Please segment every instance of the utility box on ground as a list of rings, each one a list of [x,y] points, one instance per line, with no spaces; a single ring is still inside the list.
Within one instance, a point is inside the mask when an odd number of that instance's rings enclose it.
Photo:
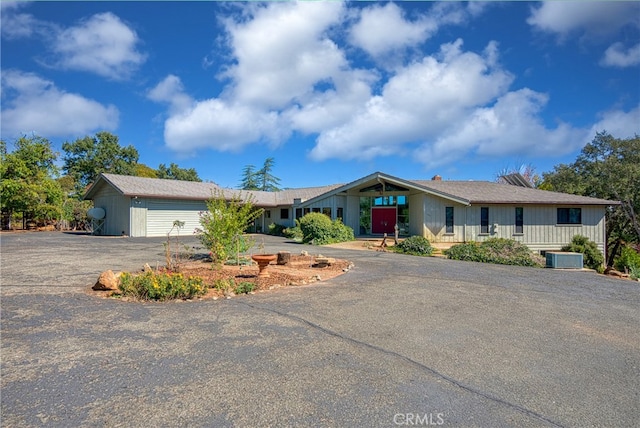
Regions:
[[[583,254],[579,253],[569,252],[546,252],[546,267],[550,268],[569,269],[583,269]]]

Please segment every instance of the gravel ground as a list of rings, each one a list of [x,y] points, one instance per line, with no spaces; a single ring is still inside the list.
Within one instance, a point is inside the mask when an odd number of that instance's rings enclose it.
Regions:
[[[640,284],[588,273],[487,265],[369,251],[303,246],[265,235],[265,250],[317,253],[352,260],[356,266],[347,274],[322,283],[233,298],[228,300],[141,304],[94,297],[89,289],[103,269],[140,269],[145,262],[152,265],[163,260],[162,238],[113,238],[57,233],[1,234],[1,426],[155,426],[251,426],[391,426],[428,425],[493,427],[586,426],[632,427],[640,418]],[[185,241],[198,246],[191,236]]]

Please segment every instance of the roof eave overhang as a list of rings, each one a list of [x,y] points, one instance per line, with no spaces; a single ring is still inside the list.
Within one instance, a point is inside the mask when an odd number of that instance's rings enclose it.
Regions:
[[[554,201],[497,201],[477,200],[473,200],[475,201],[470,201],[469,205],[551,205],[574,206],[608,206],[621,205],[621,203],[617,201],[588,202],[576,202]]]

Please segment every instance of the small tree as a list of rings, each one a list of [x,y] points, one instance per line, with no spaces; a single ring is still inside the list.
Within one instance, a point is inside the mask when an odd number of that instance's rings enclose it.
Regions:
[[[214,265],[221,266],[243,240],[243,233],[252,222],[262,214],[263,210],[254,208],[253,198],[250,194],[244,199],[241,194],[233,194],[228,200],[222,191],[215,191],[212,197],[207,203],[207,211],[200,214],[200,223],[203,228],[198,230],[201,242],[210,250]]]

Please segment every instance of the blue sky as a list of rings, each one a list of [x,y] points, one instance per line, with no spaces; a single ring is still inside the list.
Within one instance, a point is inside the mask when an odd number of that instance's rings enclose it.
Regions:
[[[238,187],[244,165],[260,166],[267,157],[275,158],[274,172],[285,188],[349,182],[378,170],[407,179],[427,179],[436,174],[451,180],[493,180],[498,171],[530,163],[538,173],[550,171],[555,164],[573,162],[582,147],[602,129],[621,139],[640,134],[640,2],[398,2],[245,2],[1,2],[2,34],[2,139],[10,143],[23,134],[47,137],[59,151],[62,143],[106,130],[119,136],[121,145],[134,145],[140,153],[140,162],[153,167],[174,162],[185,168],[195,168],[203,179],[228,187]]]

